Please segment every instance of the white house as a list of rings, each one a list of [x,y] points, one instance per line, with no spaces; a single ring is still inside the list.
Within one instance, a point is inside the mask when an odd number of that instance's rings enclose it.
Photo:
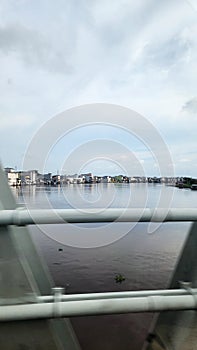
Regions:
[[[103,183],[107,183],[111,182],[111,177],[109,176],[103,176],[101,179],[102,184]]]
[[[21,185],[21,179],[20,181],[18,172],[13,171],[12,173],[12,171],[7,173],[8,183],[11,186],[17,186]]]

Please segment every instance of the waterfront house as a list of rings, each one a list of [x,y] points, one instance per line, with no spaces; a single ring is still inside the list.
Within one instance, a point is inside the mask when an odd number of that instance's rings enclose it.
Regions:
[[[4,171],[5,169],[6,178],[7,176],[8,184],[11,186],[20,186],[21,184],[21,180],[19,176],[19,173],[12,168],[5,168]]]
[[[55,185],[59,185],[61,180],[61,176],[59,175],[53,175],[52,178],[52,184]]]
[[[19,176],[21,180],[21,184],[26,185],[36,185],[38,175],[38,171],[36,170],[29,170],[27,171],[21,171],[19,172]]]
[[[90,183],[94,182],[94,177],[92,173],[87,173],[83,174],[78,175],[80,176],[78,177],[83,178],[85,179],[84,182],[86,183]]]
[[[111,176],[104,176],[101,178],[101,182],[104,183],[110,183],[111,181]]]

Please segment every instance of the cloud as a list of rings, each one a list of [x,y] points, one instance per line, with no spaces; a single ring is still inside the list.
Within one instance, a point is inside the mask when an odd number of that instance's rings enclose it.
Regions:
[[[186,102],[182,108],[183,111],[186,112],[190,113],[194,114],[192,113],[197,113],[197,97],[194,97],[194,98]]]
[[[186,0],[189,5],[190,5],[193,10],[197,12],[197,5],[196,0]]]
[[[0,131],[5,131],[5,129],[13,129],[13,130],[17,127],[19,127],[21,130],[26,128],[30,126],[34,123],[35,119],[35,118],[28,115],[29,116],[20,116],[14,115],[14,117],[10,117],[1,115],[0,118],[1,122],[1,126]]]
[[[0,53],[1,75],[0,83],[1,109],[1,116],[7,116],[8,120],[3,117],[0,127],[2,133],[9,128],[9,136],[15,146],[19,143],[14,130],[16,125],[21,124],[29,139],[42,123],[57,113],[76,105],[88,103],[102,102],[119,104],[134,109],[149,119],[163,136],[176,160],[181,149],[183,159],[196,145],[195,127],[196,97],[196,83],[197,35],[196,12],[192,1],[167,0],[158,2],[152,0],[132,2],[128,0],[114,0],[113,3],[102,0],[76,2],[72,0],[48,1],[46,7],[46,1],[2,0],[0,6],[1,23],[0,30]],[[148,161],[147,154],[139,154],[138,159],[145,160],[143,167]],[[10,164],[16,158],[17,145],[10,157]],[[21,147],[26,148],[26,139],[21,139]],[[3,155],[4,144],[1,138],[0,148]],[[133,146],[134,154],[138,152],[138,144]],[[8,145],[3,158],[9,154]],[[188,166],[192,167],[193,157]],[[125,138],[125,146],[130,141]]]
[[[147,45],[146,47],[146,51],[148,52],[145,52],[147,60],[147,64],[152,66],[153,67],[157,67],[165,69],[172,69],[174,65],[178,65],[181,60],[185,59],[185,58],[190,50],[190,46],[188,42],[182,40],[181,35],[178,35],[173,37],[166,41],[165,45],[163,45],[163,43],[155,45]]]
[[[30,29],[27,27],[17,23],[7,26],[0,26],[0,51],[6,55],[14,56],[19,59],[22,58],[23,62],[28,65],[33,66],[37,66],[38,68],[50,71],[50,73],[54,72],[69,73],[72,69],[71,63],[69,63],[68,58],[69,55],[66,55],[66,51],[60,46],[53,47],[55,46],[50,43],[48,36],[46,39],[45,35],[35,30]]]
[[[179,159],[179,162],[190,162],[190,159],[188,158],[183,158]]]

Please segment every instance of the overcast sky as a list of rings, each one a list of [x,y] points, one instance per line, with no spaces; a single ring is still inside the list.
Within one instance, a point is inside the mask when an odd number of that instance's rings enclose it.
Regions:
[[[0,0],[0,157],[4,167],[11,166],[21,169],[29,142],[44,124],[53,117],[69,108],[91,103],[110,103],[128,107],[142,115],[157,129],[170,151],[176,174],[197,177],[197,157],[196,124],[197,98],[197,0],[137,0],[55,0]],[[82,171],[91,171],[100,175],[123,173],[127,164],[128,175],[159,175],[158,168],[155,159],[151,159],[149,150],[139,141],[112,127],[90,126],[73,132],[53,144],[46,157],[45,170],[54,172],[64,170],[67,174]],[[86,145],[90,145],[91,156],[88,162]],[[40,170],[38,164],[32,162],[31,166]],[[99,141],[103,145],[99,154]],[[74,149],[74,156],[67,160]],[[127,155],[130,158],[129,168]]]

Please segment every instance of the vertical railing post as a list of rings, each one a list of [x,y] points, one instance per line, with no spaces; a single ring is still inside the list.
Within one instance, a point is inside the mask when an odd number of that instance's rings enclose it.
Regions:
[[[157,350],[160,343],[160,349],[171,349],[175,350],[188,349],[192,349],[196,347],[197,312],[193,310],[188,311],[183,311],[175,312],[173,311],[162,313],[156,316],[150,331],[147,341],[144,345],[143,350]],[[196,288],[197,284],[197,222],[194,222],[191,227],[179,256],[171,281],[169,287],[172,288],[177,288],[180,286],[190,289],[192,296],[197,299],[197,295],[195,296],[191,288]]]

